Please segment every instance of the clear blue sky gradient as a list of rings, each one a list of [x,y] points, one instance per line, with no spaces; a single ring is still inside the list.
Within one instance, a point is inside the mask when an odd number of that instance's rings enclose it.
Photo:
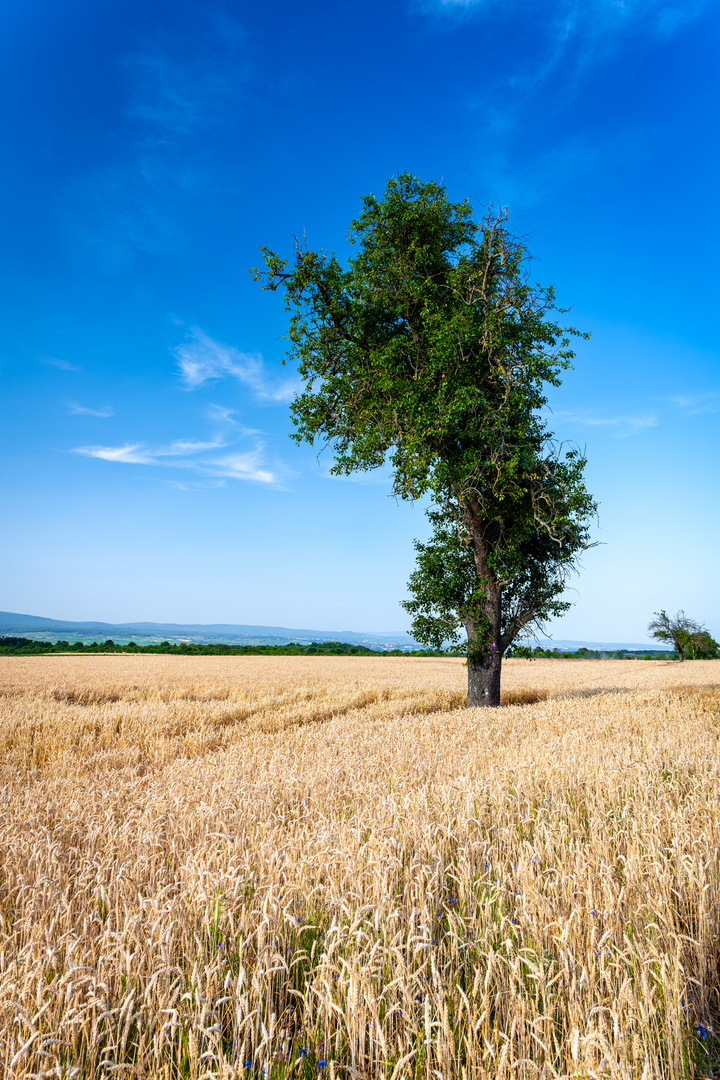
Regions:
[[[286,316],[279,297],[261,292],[248,273],[263,243],[289,253],[293,235],[305,232],[310,245],[346,253],[345,235],[363,192],[381,192],[389,176],[402,169],[446,184],[451,197],[508,204],[517,230],[529,237],[540,282],[554,284],[572,322],[593,334],[551,402],[554,432],[587,448],[589,487],[601,503],[596,548],[587,552],[570,596],[576,606],[550,629],[559,638],[643,641],[652,610],[684,608],[720,636],[719,497],[720,363],[718,349],[719,7],[703,0],[474,0],[409,0],[250,4],[153,0],[26,0],[3,5],[0,21],[3,144],[2,211],[2,608],[66,619],[268,623],[323,629],[394,630],[409,625],[400,604],[413,561],[412,538],[427,534],[422,505],[395,504],[382,474],[341,481],[328,476],[330,458],[288,440],[293,371],[280,365]]]

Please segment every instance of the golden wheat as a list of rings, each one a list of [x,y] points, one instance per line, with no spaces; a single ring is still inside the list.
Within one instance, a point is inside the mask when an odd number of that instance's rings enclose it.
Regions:
[[[110,656],[4,659],[0,664],[2,772],[0,788],[0,1067],[7,1078],[233,1077],[479,1078],[711,1076],[717,1050],[720,827],[719,809],[720,663],[509,661],[504,669],[504,708],[463,710],[464,668],[455,660],[371,658],[190,658]]]

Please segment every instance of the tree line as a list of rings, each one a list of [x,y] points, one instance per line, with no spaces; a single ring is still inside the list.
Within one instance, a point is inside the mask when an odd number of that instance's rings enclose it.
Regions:
[[[58,640],[54,643],[19,637],[0,637],[0,655],[47,655],[55,653],[97,654],[101,653],[150,654],[255,656],[262,655],[289,655],[302,656],[325,655],[348,656],[442,656],[446,654],[441,650],[374,650],[366,646],[333,641],[313,642],[308,644],[292,643],[273,645],[237,645],[222,643],[163,642],[140,645],[132,641],[122,645],[109,639],[102,643],[94,642],[87,644],[80,641],[71,643],[65,640]]]
[[[398,650],[374,650],[366,646],[337,642],[290,643],[282,645],[235,645],[223,643],[177,643],[165,642],[140,645],[132,641],[124,645],[116,643],[111,639],[101,642],[84,643],[59,640],[53,643],[20,637],[0,636],[0,656],[13,656],[122,653],[127,654],[148,654],[254,656],[300,656],[445,657],[458,655],[457,646],[444,649]],[[526,659],[681,659],[678,653],[665,650],[595,650],[584,647],[571,651],[545,647],[516,644],[506,650],[506,658]],[[707,635],[713,646],[702,649],[696,644],[689,654],[691,659],[705,659],[720,658],[720,646]]]

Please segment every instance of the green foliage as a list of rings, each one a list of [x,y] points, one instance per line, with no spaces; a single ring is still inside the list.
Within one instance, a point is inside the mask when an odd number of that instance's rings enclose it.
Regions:
[[[476,224],[469,202],[452,203],[443,187],[403,173],[390,179],[383,197],[363,196],[361,216],[350,225],[349,240],[356,250],[344,268],[334,254],[313,251],[297,240],[292,262],[263,247],[266,270],[253,272],[269,290],[282,290],[291,316],[285,339],[305,386],[291,404],[295,440],[331,446],[335,458],[331,471],[338,476],[391,464],[393,494],[404,499],[432,498],[435,532],[429,544],[418,545],[418,568],[411,582],[414,636],[435,647],[450,639],[460,647],[459,625],[464,624],[470,659],[480,659],[494,649],[498,657],[519,631],[565,608],[555,599],[578,552],[588,547],[588,520],[596,507],[581,481],[585,460],[577,451],[564,452],[553,446],[539,412],[546,403],[545,385],[556,386],[572,358],[571,336],[585,336],[552,320],[558,309],[552,287],[543,288],[531,280],[527,248],[508,230],[506,213],[492,209]]]
[[[687,650],[691,659],[720,659],[720,644],[714,640],[708,631],[704,629],[700,629],[691,635]]]
[[[476,226],[469,202],[451,203],[441,185],[423,183],[406,173],[390,179],[382,201],[371,194],[362,197],[363,214],[350,225],[349,241],[359,249],[344,270],[334,255],[311,251],[297,242],[292,266],[264,247],[266,288],[284,290],[287,310],[293,312],[286,337],[306,388],[291,403],[295,441],[332,443],[336,458],[330,472],[341,475],[381,466],[390,454],[394,495],[415,500],[426,493],[482,496],[488,510],[504,511],[506,499],[526,496],[545,436],[535,411],[544,405],[543,382],[559,385],[559,375],[572,358],[567,334],[579,334],[545,319],[547,312],[556,311],[553,288],[543,289],[527,280],[526,249],[506,231],[504,214],[490,215]]]
[[[720,658],[720,646],[712,637],[705,626],[688,617],[682,609],[673,618],[663,609],[659,612],[653,612],[653,618],[648,626],[648,633],[655,638],[673,645],[678,659],[682,662],[687,654],[691,659],[709,659]]]
[[[409,580],[408,588],[412,598],[402,604],[413,617],[412,632],[415,638],[438,648],[449,642],[455,651],[465,652],[467,647],[460,632],[469,625],[482,626],[485,597],[484,583],[479,580],[473,552],[458,508],[449,503],[443,512],[429,511],[428,516],[433,526],[432,538],[426,543],[415,541],[416,567]],[[500,627],[495,646],[504,653],[519,634],[539,632],[545,620],[563,614],[571,605],[559,599],[576,558],[576,545],[570,536],[555,541],[546,531],[537,530],[518,546],[515,559],[507,566],[502,598]]]
[[[533,659],[533,651],[530,645],[526,645],[514,644],[509,647],[505,654],[508,658],[529,659]]]
[[[365,646],[331,641],[315,642],[308,644],[290,643],[286,645],[233,645],[221,643],[165,643],[142,646],[130,641],[126,646],[116,645],[111,640],[102,645],[94,644],[85,647],[81,641],[71,646],[66,641],[48,642],[16,637],[0,637],[0,655],[43,655],[55,652],[82,651],[86,653],[122,652],[137,653],[191,655],[282,655],[401,656],[405,655],[426,656],[440,654],[423,650],[417,650],[413,652],[397,650],[374,650]]]

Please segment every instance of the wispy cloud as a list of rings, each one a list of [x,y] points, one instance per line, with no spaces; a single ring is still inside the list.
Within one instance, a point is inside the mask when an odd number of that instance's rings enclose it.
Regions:
[[[659,420],[655,414],[648,413],[637,415],[626,415],[604,416],[560,411],[552,412],[553,421],[561,421],[567,424],[573,424],[585,427],[605,428],[610,436],[618,438],[626,438],[634,435],[644,430],[658,426]]]
[[[235,426],[238,425],[234,418],[237,414],[237,410],[232,409],[215,404],[210,404],[206,412],[208,418],[219,424],[227,424]]]
[[[51,366],[53,366],[61,370],[66,371],[79,372],[81,368],[65,360],[47,356],[40,357],[41,363]]]
[[[74,448],[72,452],[81,455],[96,458],[107,461],[131,464],[156,464],[155,457],[141,444],[127,444],[118,447],[102,446],[87,446]]]
[[[670,402],[689,415],[696,415],[720,412],[720,391],[715,390],[691,394],[681,394],[669,396],[663,400]]]
[[[295,395],[299,385],[298,381],[285,379],[274,381],[269,379],[265,370],[263,358],[258,354],[244,353],[234,347],[216,341],[199,328],[192,328],[190,341],[171,350],[177,362],[180,375],[188,389],[194,389],[209,381],[227,377],[233,377],[250,388],[260,400],[276,403],[287,402]]]
[[[178,490],[192,492],[194,491],[219,489],[227,486],[227,481],[223,479],[211,479],[191,481],[168,479],[164,479],[164,484]]]
[[[165,33],[145,49],[125,56],[124,66],[129,82],[127,114],[145,128],[149,139],[186,139],[225,125],[228,118],[237,115],[249,73],[247,54],[248,40],[241,24],[213,5],[208,5],[200,15],[195,11],[191,22],[182,27],[182,20],[176,21],[172,34]]]
[[[126,82],[122,124],[129,135],[115,161],[93,171],[78,175],[64,194],[64,216],[67,241],[73,254],[84,262],[89,258],[109,275],[126,271],[140,253],[156,253],[182,247],[186,235],[179,223],[188,201],[207,199],[216,183],[210,132],[221,132],[228,138],[242,116],[241,103],[249,79],[248,42],[240,25],[215,5],[194,6],[188,16],[179,9],[173,22],[146,40],[144,49],[123,56],[120,65]]]
[[[99,446],[85,446],[76,448],[71,452],[108,461],[137,464],[159,464],[163,458],[186,457],[227,446],[226,441],[219,436],[208,441],[176,440],[166,445],[152,446],[143,443],[127,444],[119,447]]]
[[[259,446],[254,450],[249,452],[229,455],[208,464],[207,469],[217,475],[235,479],[254,481],[267,484],[277,484],[279,479],[278,474],[266,468],[262,460],[264,447]]]
[[[426,12],[468,17],[530,18],[538,16],[549,40],[554,42],[550,55],[557,63],[570,42],[583,39],[586,48],[602,51],[612,46],[623,33],[638,28],[643,34],[666,38],[672,35],[680,26],[697,18],[706,6],[706,0],[690,0],[681,4],[674,0],[561,0],[549,6],[545,0],[419,0],[419,6]]]
[[[502,201],[528,206],[542,201],[558,188],[591,172],[598,162],[621,161],[627,163],[647,153],[648,142],[661,137],[661,127],[629,119],[601,137],[596,130],[590,138],[585,130],[558,138],[565,126],[559,117],[600,65],[623,51],[635,60],[644,43],[669,38],[684,24],[700,17],[709,0],[690,0],[682,4],[675,0],[558,0],[550,5],[544,0],[408,0],[414,9],[432,17],[439,28],[448,28],[465,21],[486,22],[496,34],[512,42],[516,24],[532,30],[532,49],[509,49],[499,72],[465,104],[476,126],[475,137],[482,148],[477,167],[477,179],[487,192],[502,193]],[[555,114],[550,136],[539,145],[535,138],[522,138],[529,125],[534,134],[539,122],[548,124],[549,112]],[[539,106],[537,92],[552,81],[561,85]],[[544,150],[530,149],[542,145]]]
[[[93,416],[99,418],[110,418],[115,414],[111,406],[106,406],[100,409],[94,409],[82,406],[76,403],[70,403],[68,411],[72,414]]]
[[[91,445],[73,448],[72,453],[113,463],[168,467],[219,479],[205,482],[168,481],[174,486],[187,490],[200,486],[211,487],[223,486],[226,479],[249,481],[280,487],[283,474],[288,471],[278,467],[270,467],[266,460],[266,446],[258,438],[251,449],[213,457],[211,452],[231,445],[220,435],[212,439],[203,441],[198,440],[178,439],[167,444],[153,445],[142,443],[129,443],[119,446]]]
[[[470,21],[487,30],[493,45],[488,77],[480,77],[463,104],[468,114],[468,145],[475,147],[473,176],[477,198],[496,197],[519,212],[556,198],[558,191],[582,183],[582,178],[606,168],[608,162],[622,163],[625,168],[644,161],[666,137],[663,126],[629,109],[609,128],[578,123],[571,105],[592,79],[597,79],[599,66],[620,58],[635,65],[640,54],[700,15],[709,0],[689,0],[686,5],[673,0],[533,0],[407,0],[413,10],[431,19],[435,31],[454,31]]]
[[[226,446],[227,442],[220,435],[210,440],[206,441],[176,440],[166,446],[158,447],[153,454],[157,457],[187,456],[204,452]]]

